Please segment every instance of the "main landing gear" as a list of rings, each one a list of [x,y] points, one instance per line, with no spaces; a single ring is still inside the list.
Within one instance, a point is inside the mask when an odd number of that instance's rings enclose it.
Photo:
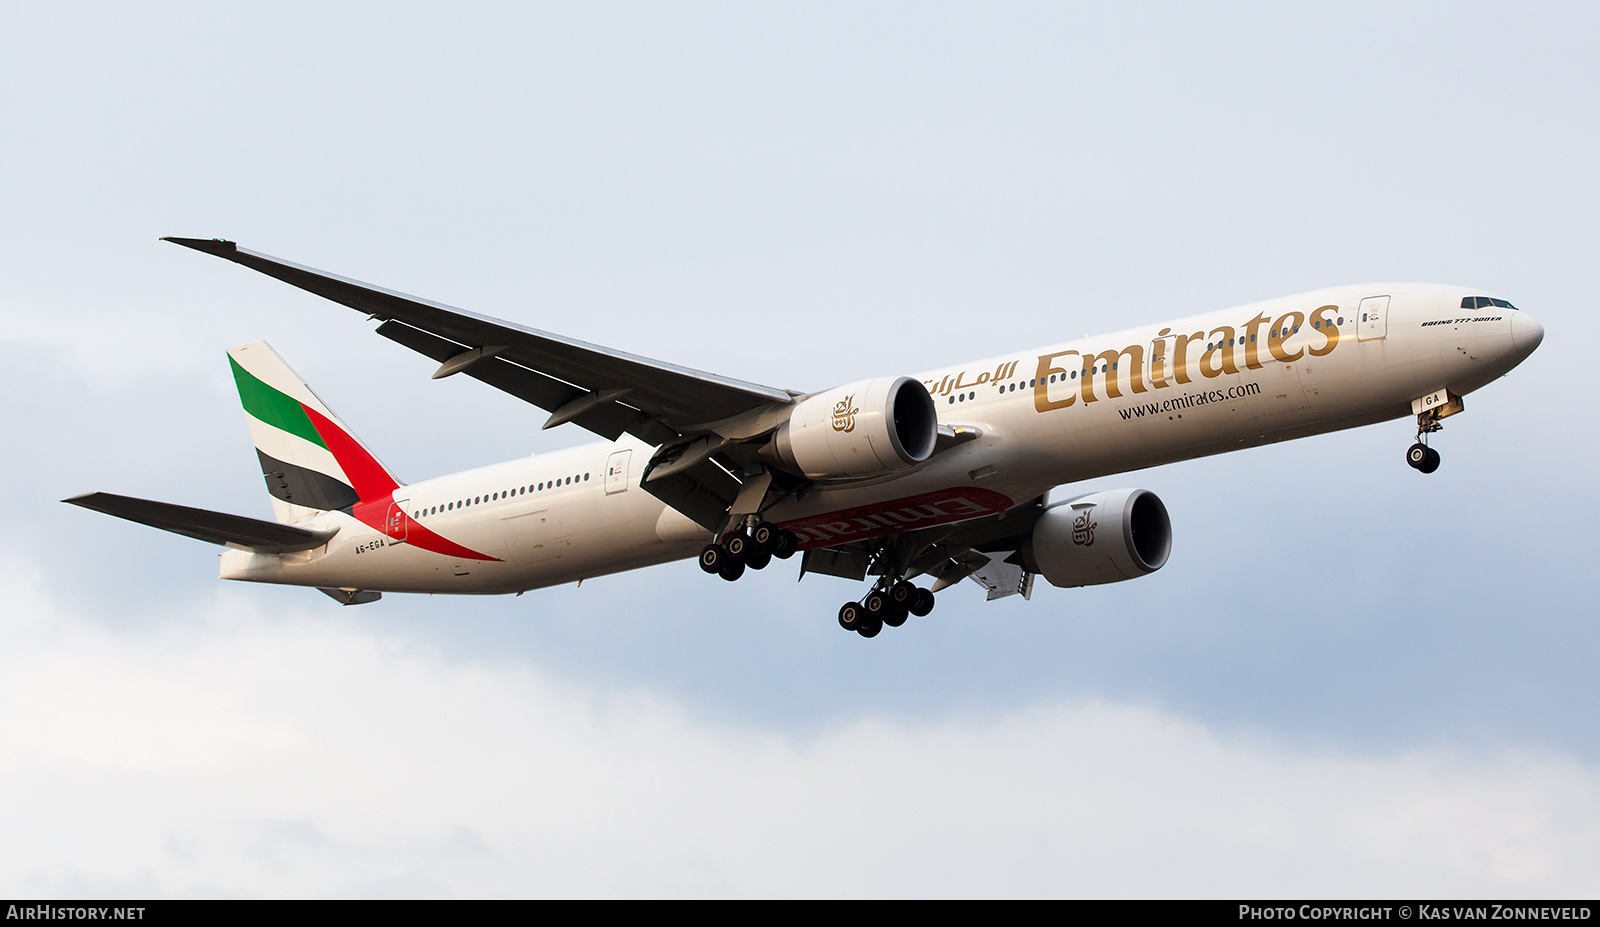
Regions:
[[[791,530],[778,528],[765,521],[755,520],[745,528],[737,529],[720,542],[707,545],[699,554],[699,564],[704,572],[719,575],[730,582],[739,579],[747,569],[764,569],[773,558],[788,559],[798,551],[799,539]],[[897,577],[883,576],[863,600],[844,603],[838,614],[839,626],[868,638],[877,636],[885,626],[901,627],[911,615],[922,617],[930,614],[935,604],[934,592]]]
[[[747,528],[728,535],[722,542],[708,545],[700,552],[699,563],[704,572],[720,575],[730,582],[739,579],[747,568],[760,570],[768,566],[773,558],[788,559],[798,550],[799,539],[792,531],[777,528],[768,522],[758,520]]]
[[[901,627],[910,615],[924,617],[932,611],[935,601],[933,593],[927,589],[915,586],[908,581],[885,578],[879,582],[878,587],[859,602],[847,602],[840,609],[838,619],[840,626],[848,631],[854,631],[866,638],[875,637],[884,626]]]

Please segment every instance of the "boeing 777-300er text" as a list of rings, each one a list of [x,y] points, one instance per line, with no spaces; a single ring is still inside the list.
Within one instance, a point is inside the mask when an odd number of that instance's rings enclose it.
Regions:
[[[935,592],[971,576],[994,598],[1031,592],[1035,575],[1060,588],[1116,582],[1156,572],[1170,556],[1171,522],[1160,498],[1144,489],[1112,489],[1048,501],[1051,488],[1190,458],[1411,416],[1418,425],[1406,462],[1424,474],[1440,465],[1428,441],[1469,393],[1510,371],[1541,343],[1543,327],[1504,299],[1454,285],[1382,284],[1337,287],[905,376],[885,375],[815,392],[780,389],[694,370],[447,307],[243,250],[228,240],[165,239],[237,263],[367,314],[380,334],[438,363],[434,378],[465,374],[550,412],[545,429],[571,422],[604,438],[599,442],[409,484],[399,482],[264,341],[227,352],[277,518],[273,522],[98,492],[64,501],[228,547],[221,555],[222,578],[316,587],[345,604],[371,602],[384,593],[515,593],[699,555],[701,569],[729,580],[800,552],[801,572],[872,581],[867,594],[840,607],[838,623],[867,637],[932,610]]]

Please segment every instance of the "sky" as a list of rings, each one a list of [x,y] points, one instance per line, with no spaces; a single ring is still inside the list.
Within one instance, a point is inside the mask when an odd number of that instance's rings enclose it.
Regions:
[[[1594,8],[1583,4],[889,4],[125,5],[6,5],[0,45],[0,421],[12,437],[0,467],[0,895],[63,897],[1562,897],[1600,892],[1600,627],[1588,582],[1597,556],[1596,434],[1585,411],[1600,235],[1600,73]],[[163,235],[230,238],[253,250],[588,341],[772,386],[810,391],[1347,282],[1406,280],[1461,284],[1509,298],[1545,324],[1543,347],[1444,424],[1441,470],[1425,478],[1402,463],[1414,426],[1405,420],[1133,473],[1083,489],[1141,486],[1161,495],[1175,523],[1172,561],[1149,578],[986,603],[974,583],[943,592],[936,612],[868,641],[838,630],[833,615],[858,586],[779,565],[729,585],[684,562],[506,598],[399,596],[348,609],[313,591],[218,582],[213,547],[59,504],[94,489],[270,518],[224,349],[265,338],[401,478],[414,480],[590,440],[576,425],[541,432],[544,413],[467,378],[430,381],[431,363],[375,335],[362,316],[222,261],[157,241]]]

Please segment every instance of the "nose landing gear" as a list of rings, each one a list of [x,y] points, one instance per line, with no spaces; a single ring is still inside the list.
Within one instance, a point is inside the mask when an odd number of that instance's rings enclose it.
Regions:
[[[1416,442],[1407,450],[1407,462],[1409,466],[1425,474],[1433,473],[1440,466],[1440,454],[1428,446],[1428,436],[1442,430],[1441,419],[1464,411],[1464,403],[1461,397],[1452,393],[1447,389],[1440,389],[1428,395],[1412,401],[1412,408],[1417,420]]]
[[[1439,420],[1438,410],[1430,409],[1417,414],[1417,427],[1416,442],[1408,450],[1406,456],[1407,464],[1422,473],[1430,474],[1437,470],[1441,461],[1440,454],[1427,445],[1428,436],[1441,430],[1443,426]]]

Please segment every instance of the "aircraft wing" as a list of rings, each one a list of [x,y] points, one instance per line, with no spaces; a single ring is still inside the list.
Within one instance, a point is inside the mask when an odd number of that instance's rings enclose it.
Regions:
[[[95,492],[68,498],[64,502],[207,542],[267,553],[284,553],[311,549],[325,544],[338,530],[314,530],[230,514],[100,492]]]
[[[164,240],[229,260],[384,321],[377,332],[440,363],[436,378],[462,372],[553,413],[545,428],[571,421],[612,441],[626,431],[655,446],[683,437],[717,432],[714,424],[777,404],[788,405],[800,394],[686,368],[495,319],[355,281],[240,248],[232,241],[168,237]]]

